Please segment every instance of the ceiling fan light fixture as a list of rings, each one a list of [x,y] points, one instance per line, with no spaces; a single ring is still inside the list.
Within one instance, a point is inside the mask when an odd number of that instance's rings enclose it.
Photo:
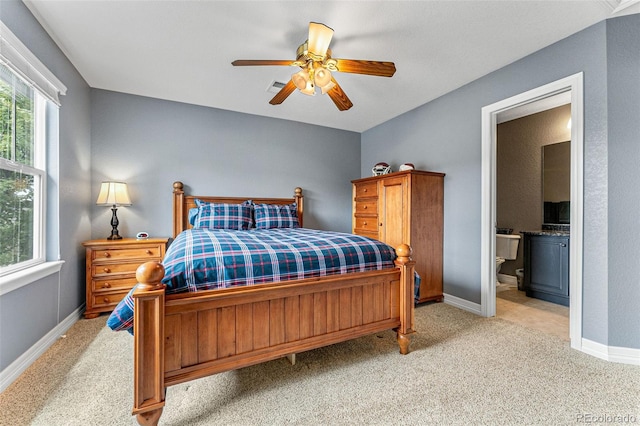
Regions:
[[[315,95],[316,86],[322,94],[327,94],[340,111],[347,111],[354,105],[331,73],[337,72],[389,77],[393,77],[396,70],[394,62],[350,59],[332,59],[332,52],[329,47],[334,31],[329,27],[321,23],[309,22],[309,38],[297,48],[295,60],[236,60],[230,63],[234,66],[245,66],[268,65],[301,67],[301,71],[293,74],[288,82],[282,85],[280,89],[269,102],[272,105],[281,105],[296,89],[305,94],[311,96]]]
[[[321,66],[320,66],[316,68],[314,75],[315,84],[321,88],[325,86],[330,83],[331,83],[332,76],[330,71],[326,69]]]
[[[310,82],[310,80],[308,72],[304,69],[300,71],[299,72],[292,75],[292,80],[293,82],[299,90],[303,90],[307,88],[307,87]]]
[[[309,52],[322,58],[325,57],[334,32],[331,28],[321,23],[310,22],[309,27],[308,45],[307,48]]]
[[[315,87],[311,81],[309,81],[304,89],[300,89],[300,92],[306,95],[310,96],[314,96],[315,94]]]
[[[333,81],[329,81],[329,83],[325,85],[320,87],[321,88],[321,92],[322,94],[326,94],[329,90],[333,89],[336,85]]]

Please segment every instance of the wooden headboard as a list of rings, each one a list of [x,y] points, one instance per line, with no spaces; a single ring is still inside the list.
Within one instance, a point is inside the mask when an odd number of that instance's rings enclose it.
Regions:
[[[261,204],[276,204],[283,205],[297,203],[297,213],[300,226],[303,226],[303,200],[302,189],[298,187],[294,189],[294,196],[291,198],[272,198],[250,197],[228,197],[212,196],[186,195],[184,192],[184,186],[182,182],[177,181],[173,183],[173,236],[174,238],[181,232],[192,227],[189,223],[188,216],[189,210],[196,207],[195,199],[199,199],[206,202],[215,203],[221,203],[238,204],[248,200],[253,200],[254,203]]]

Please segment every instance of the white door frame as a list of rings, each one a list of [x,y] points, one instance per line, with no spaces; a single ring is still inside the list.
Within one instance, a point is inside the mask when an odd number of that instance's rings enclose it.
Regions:
[[[570,331],[571,347],[580,351],[582,347],[583,227],[583,153],[584,149],[583,130],[583,73],[578,73],[573,75],[495,103],[482,108],[482,170],[481,197],[482,201],[481,220],[481,314],[486,317],[495,316],[496,306],[495,228],[496,224],[496,157],[497,135],[497,114],[509,109],[565,92],[571,91],[571,191],[570,228],[570,275],[569,280],[570,302]]]

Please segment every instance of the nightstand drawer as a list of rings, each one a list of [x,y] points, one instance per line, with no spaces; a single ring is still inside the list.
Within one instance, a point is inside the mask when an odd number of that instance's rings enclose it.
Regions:
[[[95,249],[91,251],[92,255],[92,260],[95,262],[107,261],[123,259],[132,259],[136,258],[145,259],[139,263],[143,263],[147,260],[159,260],[163,254],[163,247],[159,244],[155,246],[135,247],[112,248],[100,249]]]
[[[126,290],[104,294],[98,294],[92,295],[91,306],[95,308],[115,307],[126,295],[130,289]]]
[[[375,180],[374,182],[360,183],[355,186],[355,198],[362,197],[377,197],[378,192],[377,191],[377,183]]]
[[[91,276],[96,277],[109,275],[126,274],[135,274],[136,270],[143,262],[139,261],[129,261],[131,262],[111,263],[93,264],[91,267]]]
[[[374,232],[378,233],[378,221],[377,216],[371,217],[365,217],[355,216],[355,225],[354,229],[356,230]]]
[[[134,275],[130,277],[121,278],[117,278],[109,279],[111,278],[101,279],[93,279],[91,285],[92,291],[97,293],[106,291],[111,292],[125,289],[129,290],[138,282]]]

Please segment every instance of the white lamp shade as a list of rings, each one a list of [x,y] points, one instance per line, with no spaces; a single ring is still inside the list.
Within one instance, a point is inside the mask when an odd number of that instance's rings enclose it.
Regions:
[[[313,96],[315,95],[315,87],[312,81],[308,81],[306,86],[305,88],[300,90],[300,92],[306,95]]]
[[[331,83],[331,80],[332,76],[330,71],[329,70],[322,67],[318,67],[315,71],[315,76],[314,74],[315,82],[316,86],[323,87]]]
[[[304,70],[299,71],[299,72],[292,75],[292,80],[293,82],[299,90],[304,90],[307,86],[310,80],[309,75],[306,70],[302,69]]]
[[[307,70],[304,69],[299,72],[292,75],[292,81],[300,91],[300,92],[305,94],[311,96],[315,95],[315,87],[314,83],[311,79]]]
[[[126,182],[102,182],[96,205],[103,205],[129,206],[132,204],[128,193]]]
[[[326,94],[329,90],[333,89],[336,85],[333,81],[329,81],[329,83],[321,87],[321,92],[322,94]]]
[[[320,23],[310,22],[309,27],[308,47],[308,51],[316,55],[323,57],[325,56],[334,32],[330,27]]]

